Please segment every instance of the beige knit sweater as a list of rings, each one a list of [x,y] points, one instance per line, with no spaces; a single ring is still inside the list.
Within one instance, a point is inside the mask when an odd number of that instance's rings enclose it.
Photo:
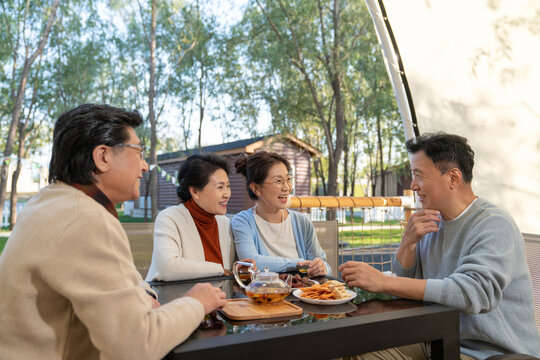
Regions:
[[[183,204],[163,209],[158,215],[155,222],[152,261],[146,279],[148,281],[171,281],[223,275],[224,269],[220,264],[206,261],[201,239],[194,221],[189,211]],[[230,223],[227,217],[222,215],[215,215],[218,225],[220,248],[225,269],[231,269],[235,256],[234,244],[231,237]]]
[[[41,190],[24,208],[0,258],[0,359],[161,359],[176,345],[185,340],[200,323],[204,316],[203,304],[192,298],[176,299],[158,309],[152,310],[152,301],[139,284],[141,278],[134,265],[127,237],[119,221],[94,200],[75,188],[61,183],[57,183]]]

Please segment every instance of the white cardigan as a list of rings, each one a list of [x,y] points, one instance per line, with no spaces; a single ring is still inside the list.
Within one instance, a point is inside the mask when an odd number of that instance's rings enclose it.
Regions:
[[[230,228],[229,219],[224,215],[215,215],[218,224],[219,240],[224,267],[219,264],[205,261],[203,245],[194,221],[185,205],[181,204],[163,210],[157,216],[154,228],[154,240],[152,261],[145,281],[172,281],[211,276],[222,275],[225,268],[230,270],[234,261],[235,253]]]

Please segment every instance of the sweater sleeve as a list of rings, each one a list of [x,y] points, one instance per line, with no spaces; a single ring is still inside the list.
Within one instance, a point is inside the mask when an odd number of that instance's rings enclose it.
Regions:
[[[416,256],[415,263],[409,268],[405,268],[399,261],[395,253],[393,256],[392,259],[392,268],[397,276],[403,277],[414,278],[416,270],[418,257],[419,256],[418,251],[417,249],[416,252]]]
[[[220,275],[224,273],[223,267],[219,264],[212,262],[205,261],[204,259],[199,260],[189,259],[184,256],[184,251],[183,246],[191,241],[201,241],[200,237],[189,239],[182,239],[181,219],[174,219],[173,213],[164,211],[157,216],[154,228],[154,247],[152,261],[152,278],[147,280],[160,281],[170,281]]]
[[[284,272],[291,268],[296,268],[296,263],[304,260],[300,258],[287,258],[270,256],[267,250],[261,242],[254,219],[250,219],[247,210],[238,214],[232,219],[231,224],[236,250],[238,258],[250,258],[254,259],[258,268],[263,269],[267,266],[271,271],[280,272]]]
[[[53,250],[47,256],[41,275],[48,285],[69,302],[73,309],[73,315],[85,325],[92,342],[104,358],[125,359],[141,358],[156,359],[162,358],[175,346],[181,343],[197,328],[204,316],[204,309],[201,303],[194,299],[186,297],[177,299],[156,309],[152,309],[152,300],[141,286],[133,262],[127,238],[119,223],[107,213],[105,217],[97,218],[91,214],[86,213],[76,217],[52,246]]]
[[[519,234],[506,218],[494,215],[481,224],[477,224],[466,236],[463,242],[466,246],[466,252],[461,258],[455,271],[447,277],[442,279],[428,279],[423,300],[444,304],[455,307],[465,313],[477,314],[488,312],[496,308],[502,299],[503,291],[509,284],[509,280],[513,278],[515,261],[519,261],[515,256],[519,252],[517,248],[520,241]]]

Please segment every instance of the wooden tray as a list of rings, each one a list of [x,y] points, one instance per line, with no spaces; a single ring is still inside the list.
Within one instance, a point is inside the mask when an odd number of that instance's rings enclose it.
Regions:
[[[302,314],[304,309],[285,300],[273,305],[260,304],[256,304],[245,298],[240,299],[227,299],[227,305],[220,311],[231,320],[247,320],[258,319],[293,316]]]

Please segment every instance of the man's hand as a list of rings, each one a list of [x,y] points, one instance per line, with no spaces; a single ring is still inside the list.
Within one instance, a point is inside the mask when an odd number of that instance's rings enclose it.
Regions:
[[[402,238],[402,244],[409,246],[417,243],[422,237],[428,233],[435,232],[439,231],[439,223],[441,222],[440,213],[438,210],[424,209],[414,213],[411,217],[408,222]]]
[[[440,213],[438,210],[424,209],[414,213],[409,220],[402,237],[400,246],[397,252],[396,256],[401,265],[408,268],[414,265],[416,256],[416,245],[422,238],[425,235],[432,232],[437,232],[439,229],[439,223],[441,222]]]
[[[385,282],[388,277],[376,269],[366,263],[354,261],[349,261],[339,266],[339,270],[343,280],[346,281],[349,287],[357,287],[372,292],[385,292]]]
[[[343,280],[347,281],[348,286],[353,287],[357,287],[371,292],[384,293],[400,297],[417,300],[422,300],[424,296],[425,288],[427,280],[423,279],[418,279],[389,276],[384,274],[366,263],[353,261],[348,261],[339,267]]]
[[[192,288],[185,295],[196,299],[203,305],[205,314],[208,314],[215,310],[223,308],[226,304],[225,297],[226,299],[226,294],[220,289],[212,286],[208,283],[198,283]]]

